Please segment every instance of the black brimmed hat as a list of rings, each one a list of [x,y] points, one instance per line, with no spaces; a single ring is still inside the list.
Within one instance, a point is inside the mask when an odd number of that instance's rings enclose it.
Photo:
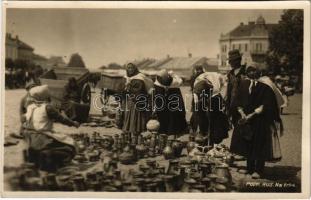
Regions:
[[[235,49],[230,51],[229,50],[228,56],[228,60],[232,60],[241,59],[242,56],[241,55],[239,51],[240,50]]]

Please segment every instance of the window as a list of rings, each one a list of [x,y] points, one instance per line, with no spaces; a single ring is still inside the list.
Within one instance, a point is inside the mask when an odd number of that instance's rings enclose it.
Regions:
[[[262,44],[260,43],[256,43],[256,52],[261,52],[262,50]]]
[[[245,44],[245,51],[246,53],[248,49],[248,45],[246,44]]]
[[[233,44],[232,49],[235,49],[235,44]]]
[[[241,44],[239,44],[238,47],[239,51],[241,51]]]
[[[222,45],[222,52],[226,52],[226,45]]]

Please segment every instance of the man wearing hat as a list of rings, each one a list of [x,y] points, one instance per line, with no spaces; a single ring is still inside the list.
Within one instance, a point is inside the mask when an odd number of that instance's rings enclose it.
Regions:
[[[252,63],[246,67],[247,78],[241,81],[237,91],[237,97],[239,101],[235,105],[235,111],[239,114],[237,117],[237,122],[234,128],[230,148],[231,152],[245,157],[247,160],[247,167],[248,173],[252,175],[252,178],[261,178],[264,172],[265,162],[269,161],[274,162],[278,161],[282,158],[277,128],[276,124],[281,123],[277,99],[273,89],[267,84],[259,79],[260,75],[257,63]]]
[[[234,111],[235,106],[238,100],[236,97],[238,88],[240,84],[241,80],[245,79],[245,66],[241,65],[241,61],[242,57],[239,51],[240,50],[235,49],[230,51],[229,52],[229,56],[228,60],[230,65],[231,65],[232,70],[228,73],[227,77],[228,79],[227,92],[226,105],[227,113],[229,118],[232,118],[232,122],[233,126],[235,126],[237,122],[238,113]]]

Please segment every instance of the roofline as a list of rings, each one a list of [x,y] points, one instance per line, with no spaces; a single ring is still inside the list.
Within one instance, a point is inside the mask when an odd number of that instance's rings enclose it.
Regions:
[[[268,36],[236,36],[232,37],[228,36],[229,37],[224,37],[219,39],[219,41],[233,40],[246,39],[267,39],[270,37]]]

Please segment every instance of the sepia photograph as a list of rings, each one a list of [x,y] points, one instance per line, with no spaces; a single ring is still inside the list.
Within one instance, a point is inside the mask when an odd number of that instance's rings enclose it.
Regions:
[[[121,2],[117,3],[109,2],[42,2],[37,4],[28,2],[4,2],[3,6],[2,45],[2,109],[1,113],[2,149],[2,195],[19,197],[54,196],[88,197],[157,198],[232,198],[269,197],[301,198],[310,196],[310,2],[258,2],[258,7],[251,3],[169,2]]]

